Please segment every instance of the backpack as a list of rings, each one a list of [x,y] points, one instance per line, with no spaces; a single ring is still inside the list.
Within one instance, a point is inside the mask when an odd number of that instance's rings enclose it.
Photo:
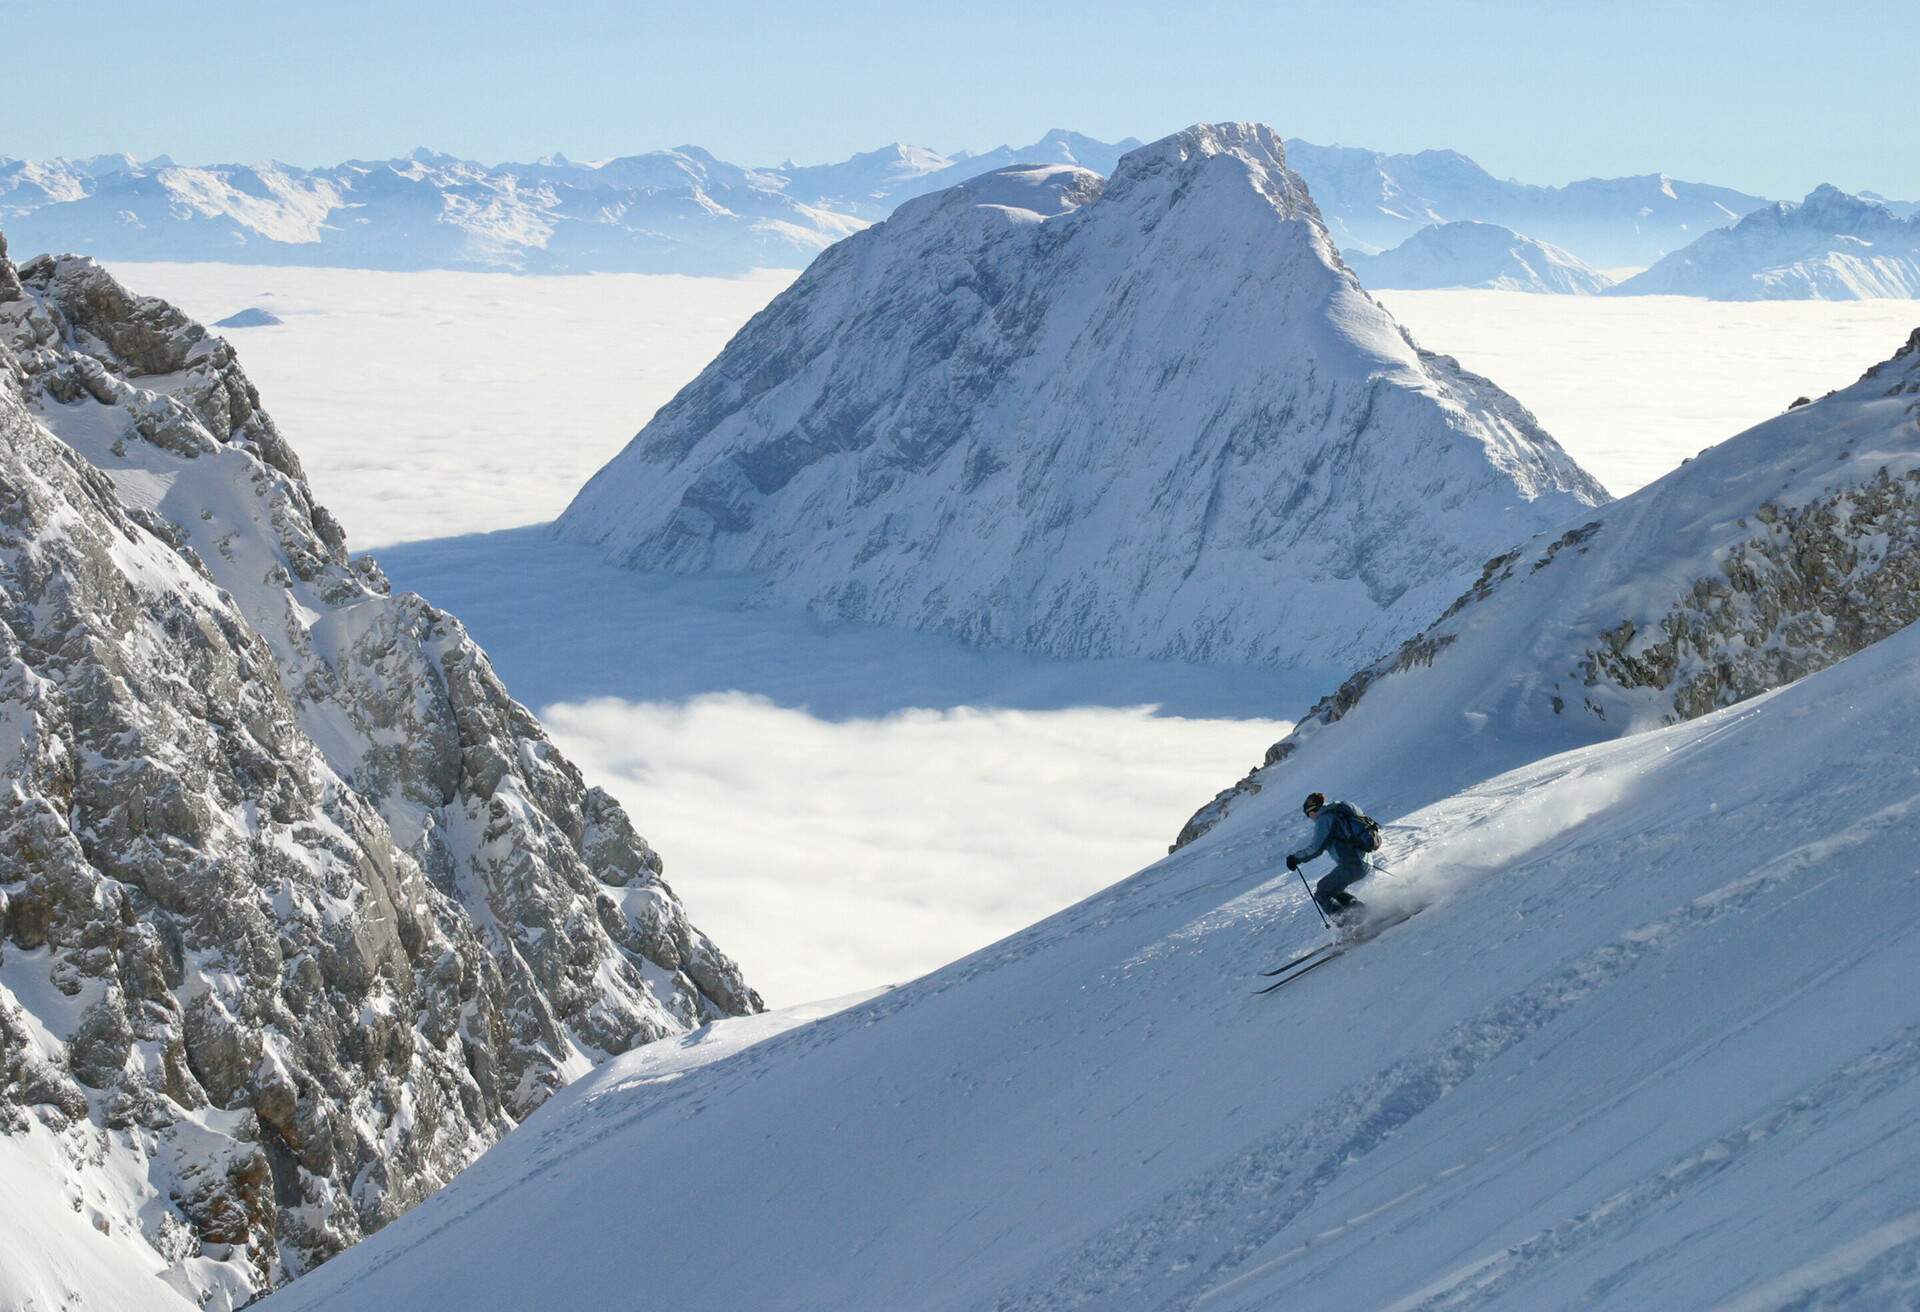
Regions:
[[[1377,852],[1380,844],[1380,825],[1349,802],[1337,801],[1329,804],[1328,809],[1333,818],[1331,836],[1333,840],[1367,853]]]

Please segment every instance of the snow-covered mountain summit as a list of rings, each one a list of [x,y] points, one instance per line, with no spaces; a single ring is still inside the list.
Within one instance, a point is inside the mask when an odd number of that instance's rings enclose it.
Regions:
[[[693,926],[618,802],[587,783],[503,686],[459,621],[411,594],[393,595],[371,559],[348,560],[343,529],[313,499],[299,463],[226,343],[163,302],[130,294],[90,260],[39,258],[15,270],[0,241],[0,1180],[0,1307],[230,1308],[324,1260],[427,1196],[562,1086],[611,1054],[761,1005],[734,965]]]
[[[1677,294],[1728,300],[1920,298],[1920,214],[1902,218],[1884,204],[1822,184],[1799,203],[1781,202],[1753,212],[1732,227],[1707,234],[1618,286],[1614,295]]]
[[[1315,706],[1257,770],[1197,814],[1180,838],[1188,842],[1260,792],[1344,791],[1384,752],[1428,761],[1428,769],[1401,781],[1414,791],[1370,799],[1388,815],[1545,755],[1704,715],[1817,671],[1920,618],[1920,328],[1899,351],[1853,384],[1715,445],[1648,487],[1490,559],[1478,580],[1423,633],[1355,675]]]
[[[1347,251],[1344,259],[1367,288],[1393,289],[1486,288],[1527,292],[1594,295],[1613,285],[1613,279],[1564,250],[1491,223],[1465,220],[1426,227],[1393,249],[1374,255]]]
[[[903,206],[891,219],[829,250],[584,487],[557,527],[636,568],[762,574],[764,599],[1048,652],[1318,665],[1381,649],[1438,610],[1492,550],[1605,498],[1605,493],[1498,387],[1416,347],[1345,268],[1277,137],[1263,126],[1199,126],[1126,154],[1110,179],[1069,165],[1004,169]]]

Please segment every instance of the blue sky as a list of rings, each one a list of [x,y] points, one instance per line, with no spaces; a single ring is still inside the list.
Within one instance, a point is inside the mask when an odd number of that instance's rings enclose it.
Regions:
[[[1820,181],[1920,198],[1920,155],[1892,134],[1911,90],[1911,43],[1883,38],[1911,24],[1907,6],[1852,5],[1843,19],[1815,3],[1576,3],[1414,2],[1207,5],[1055,3],[698,3],[281,3],[274,0],[0,0],[8,56],[0,155],[168,152],[184,162],[277,159],[309,164],[398,154],[421,143],[489,161],[562,151],[584,159],[694,141],[740,163],[821,162],[899,138],[949,150],[1028,141],[1056,125],[1107,137],[1152,137],[1199,119],[1261,118],[1288,135],[1396,150],[1443,146],[1466,151],[1496,174],[1540,182],[1657,171],[1795,198]]]

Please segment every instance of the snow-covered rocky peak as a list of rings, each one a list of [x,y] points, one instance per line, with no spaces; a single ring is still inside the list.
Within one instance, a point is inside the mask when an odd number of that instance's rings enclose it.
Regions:
[[[226,343],[163,302],[131,294],[90,260],[40,258],[15,269],[0,242],[0,1172],[6,1180],[0,1306],[231,1307],[335,1254],[433,1192],[553,1092],[610,1054],[760,1006],[734,965],[688,922],[654,855],[614,800],[585,782],[498,678],[458,621],[412,594],[393,596],[372,560],[354,559]]]
[[[1313,211],[1304,182],[1286,165],[1284,146],[1278,135],[1265,125],[1245,123],[1199,124],[1123,155],[1112,174],[1110,188],[1119,199],[1139,193],[1146,204],[1170,208],[1179,198],[1170,193],[1193,185],[1238,188],[1250,186],[1268,200],[1279,217],[1289,220]]]
[[[1798,208],[1798,218],[1805,223],[1849,226],[1882,222],[1893,213],[1886,205],[1845,191],[1830,183],[1817,185],[1795,208],[1787,205],[1772,207],[1777,211]]]
[[[1749,214],[1733,227],[1712,232],[1620,284],[1614,294],[1680,294],[1727,300],[1920,298],[1920,215],[1903,218],[1884,204],[1823,183],[1798,203],[1780,202]]]
[[[1274,132],[1251,124],[1197,126],[1127,154],[1106,182],[1073,167],[1005,170],[903,206],[892,219],[831,249],[761,314],[579,494],[558,527],[636,568],[758,574],[761,599],[1048,652],[1317,665],[1380,651],[1446,602],[1490,551],[1606,496],[1504,392],[1415,346],[1345,268]]]
[[[1365,286],[1382,289],[1487,288],[1525,292],[1588,295],[1598,293],[1613,285],[1613,279],[1558,247],[1527,237],[1495,224],[1467,220],[1425,227],[1394,249],[1375,255],[1349,251],[1344,257]]]
[[[1386,751],[1430,763],[1425,772],[1400,776],[1400,793],[1370,797],[1367,805],[1385,817],[1552,753],[1703,716],[1822,669],[1920,618],[1920,328],[1898,351],[1851,386],[1782,414],[1704,452],[1633,495],[1516,545],[1487,561],[1477,580],[1422,633],[1355,674],[1312,708],[1258,769],[1197,814],[1179,838],[1183,844],[1203,834],[1252,792],[1339,792]]]

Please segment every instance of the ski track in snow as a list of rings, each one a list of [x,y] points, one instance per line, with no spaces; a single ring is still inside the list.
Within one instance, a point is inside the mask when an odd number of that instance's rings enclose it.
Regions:
[[[1074,1284],[998,1302],[998,1312],[1026,1312],[1082,1306],[1160,1271],[1184,1271],[1202,1260],[1181,1247],[1223,1249],[1208,1265],[1212,1273],[1236,1272],[1317,1198],[1321,1184],[1333,1180],[1498,1057],[1648,961],[1683,949],[1690,935],[1743,911],[1784,884],[1824,869],[1823,863],[1877,837],[1920,806],[1918,799],[1887,808],[1838,837],[1804,845],[1748,876],[1694,899],[1658,921],[1635,927],[1536,984],[1509,996],[1446,1033],[1424,1053],[1403,1059],[1365,1084],[1300,1115],[1313,1130],[1289,1128],[1244,1153],[1083,1249],[1070,1266],[1080,1281],[1096,1272],[1092,1284]],[[1477,1291],[1490,1294],[1534,1264],[1563,1257],[1566,1249],[1603,1236],[1599,1220],[1621,1221],[1621,1210],[1642,1210],[1683,1187],[1689,1164],[1683,1161],[1662,1172],[1653,1183],[1610,1199],[1561,1230],[1469,1268]],[[1858,1066],[1896,1064],[1902,1079],[1920,1070],[1920,1026],[1883,1061],[1877,1055]],[[1503,880],[1536,880],[1557,860],[1592,857],[1587,845],[1575,845],[1563,855],[1507,868]],[[1473,1305],[1454,1290],[1393,1306],[1413,1310]],[[1822,1082],[1829,1095],[1853,1083],[1859,1072],[1850,1067]],[[1296,1253],[1359,1227],[1358,1219],[1308,1240]],[[1724,1140],[1697,1161],[1718,1163],[1735,1150]],[[1423,1184],[1373,1211],[1367,1221],[1426,1190]],[[1764,1126],[1741,1127],[1748,1141],[1768,1137]],[[1248,1279],[1285,1261],[1290,1253],[1239,1279]],[[1365,947],[1345,958],[1363,970]],[[1525,804],[1517,785],[1501,801]],[[1186,1305],[1198,1305],[1219,1291],[1203,1291]],[[1746,1021],[1750,1028],[1769,1018],[1762,1012]],[[1617,851],[1616,836],[1595,841]],[[1443,1176],[1471,1167],[1450,1167]]]

